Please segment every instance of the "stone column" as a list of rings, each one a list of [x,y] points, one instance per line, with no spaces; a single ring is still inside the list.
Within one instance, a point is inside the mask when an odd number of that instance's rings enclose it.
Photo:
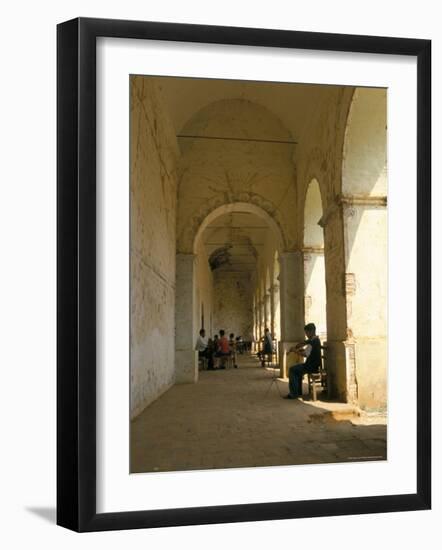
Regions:
[[[280,254],[280,302],[281,324],[281,339],[279,345],[280,371],[282,377],[286,377],[288,364],[286,352],[294,343],[304,340],[304,291],[303,268],[303,259],[301,251],[294,251]]]
[[[262,338],[264,334],[265,322],[265,300],[263,299],[259,302],[260,318],[260,332],[259,336],[260,340]]]
[[[273,315],[272,322],[273,320],[272,330],[274,337],[278,339],[278,343],[281,338],[281,330],[280,325],[281,327],[280,316],[280,288],[278,283],[275,283],[272,287],[272,293],[273,311]]]
[[[256,314],[255,305],[255,301],[253,300],[252,312],[253,314],[253,340],[256,340]]]
[[[265,329],[266,327],[270,329],[271,323],[271,299],[270,292],[267,292],[265,295]]]
[[[258,319],[258,312],[256,298],[254,299],[253,312],[254,325],[253,334],[253,339],[254,339],[252,351],[255,352],[257,351],[258,331],[259,320]]]
[[[269,288],[270,300],[270,324],[269,328],[273,337],[275,336],[275,300],[274,289],[274,285],[273,285]]]
[[[319,222],[324,230],[326,289],[327,344],[326,361],[326,366],[329,383],[329,396],[342,402],[350,401],[347,383],[349,376],[347,372],[347,330],[345,282],[345,259],[344,234],[341,204],[337,200],[330,203]]]
[[[347,367],[347,388],[349,399],[357,402],[360,407],[367,410],[385,410],[387,402],[387,294],[388,272],[387,230],[388,224],[386,202],[386,197],[367,196],[369,197],[342,196],[341,200],[343,212],[346,258],[345,287],[347,322],[347,343],[346,347]]]
[[[325,254],[327,289],[327,364],[333,397],[346,402],[354,403],[367,410],[383,410],[386,406],[387,318],[386,314],[387,304],[386,294],[387,280],[387,214],[385,197],[348,197],[338,196],[324,214],[321,223],[325,230]]]
[[[195,349],[197,326],[195,319],[195,285],[194,281],[195,261],[195,254],[176,254],[176,292],[175,315],[175,347],[176,383],[193,383],[198,381],[198,355]]]

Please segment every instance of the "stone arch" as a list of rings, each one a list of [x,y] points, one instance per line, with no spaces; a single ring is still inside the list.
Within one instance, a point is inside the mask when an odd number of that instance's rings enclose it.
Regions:
[[[270,328],[272,323],[271,316],[272,318],[271,303],[271,297],[270,293],[271,291],[270,268],[267,264],[265,271],[264,288],[264,298],[265,302],[264,306],[265,314],[265,328]]]
[[[302,195],[302,204],[305,204],[306,197],[311,181],[314,180],[318,183],[320,190],[322,205],[325,212],[332,198],[333,192],[330,183],[331,178],[330,169],[330,162],[325,162],[324,159],[326,152],[320,146],[316,145],[311,148],[307,154],[307,158],[305,161],[306,168],[302,176],[303,187],[301,191]]]
[[[216,101],[207,105],[193,115],[182,128],[182,134],[190,137],[180,139],[181,155],[178,168],[179,183],[177,209],[177,252],[188,253],[192,251],[195,235],[207,216],[214,210],[227,204],[249,203],[265,211],[279,227],[281,250],[293,249],[295,245],[296,223],[292,205],[296,202],[296,172],[293,160],[294,145],[290,144],[292,136],[276,115],[259,104],[248,100],[236,98]],[[207,137],[215,137],[219,139],[203,139]]]
[[[303,247],[324,247],[324,240],[323,229],[319,222],[320,222],[324,212],[321,188],[317,178],[313,177],[305,189],[303,216]]]
[[[181,260],[183,258],[197,258],[201,251],[204,231],[220,217],[236,213],[246,213],[251,214],[264,222],[270,232],[272,241],[278,249],[284,249],[284,239],[280,226],[268,212],[259,206],[252,203],[235,202],[220,205],[213,209],[207,208],[208,212],[198,227],[193,227],[192,232],[193,238],[190,244],[191,245],[190,252],[177,252],[177,258]],[[270,270],[270,266],[262,265],[252,279],[255,283],[256,287],[252,302],[252,312],[251,331],[257,340],[264,335],[264,328],[270,324],[270,318],[271,306],[269,298],[269,289],[271,285]],[[187,275],[188,289],[191,282],[190,273]],[[193,280],[196,281],[197,274],[193,273]],[[198,285],[193,284],[192,289],[198,288]]]
[[[323,214],[323,210],[320,185],[317,179],[313,178],[308,184],[304,202],[303,247],[304,287],[304,323],[314,322],[317,328],[317,333],[322,339],[326,339],[327,332],[326,293],[325,259],[324,242],[324,231],[320,224]]]
[[[285,241],[283,231],[272,215],[268,213],[265,209],[260,206],[250,202],[234,202],[221,205],[211,209],[210,205],[207,208],[207,214],[197,227],[195,225],[192,230],[192,234],[193,236],[191,249],[193,253],[196,253],[200,238],[207,226],[220,216],[235,212],[246,212],[255,215],[266,222],[274,237],[278,247],[280,250],[284,250]]]
[[[272,295],[273,307],[272,332],[278,342],[281,338],[281,319],[280,296],[280,263],[279,254],[278,250],[275,250],[273,261]]]

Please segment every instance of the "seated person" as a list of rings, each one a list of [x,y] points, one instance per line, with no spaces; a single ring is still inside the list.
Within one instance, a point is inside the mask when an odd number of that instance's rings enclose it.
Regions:
[[[230,355],[229,341],[225,335],[225,331],[224,330],[220,330],[220,338],[218,339],[217,346],[218,346],[217,350],[215,354],[215,357],[222,359],[229,357]],[[220,368],[224,368],[225,370],[225,365],[222,361]]]
[[[208,340],[207,354],[208,360],[208,364],[207,369],[210,370],[214,370],[214,360],[215,346],[214,342],[215,341],[210,338]]]
[[[266,356],[271,359],[273,351],[273,343],[272,336],[268,328],[265,328],[265,334],[263,340],[263,346],[262,351],[258,352],[258,357],[260,358],[262,366],[264,367],[265,366],[265,362]]]
[[[264,344],[264,356],[271,359],[273,351],[273,343],[272,336],[269,329],[267,328],[265,329]]]
[[[318,372],[321,366],[321,343],[319,338],[316,334],[316,328],[313,322],[304,326],[306,336],[306,340],[289,349],[289,352],[294,351],[307,358],[305,362],[289,367],[289,392],[285,399],[295,399],[302,396],[302,379],[305,374],[310,373]]]
[[[195,349],[198,351],[198,355],[199,359],[208,359],[208,341],[205,335],[205,331],[206,330],[202,329],[199,332],[199,336],[198,336]]]
[[[212,350],[212,354],[213,368],[216,369],[217,367],[216,355],[218,351],[218,346],[219,338],[218,334],[215,334],[214,336]]]

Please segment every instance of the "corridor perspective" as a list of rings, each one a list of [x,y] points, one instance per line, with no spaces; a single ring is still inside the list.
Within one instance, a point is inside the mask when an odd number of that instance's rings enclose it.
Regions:
[[[130,212],[131,341],[130,364],[131,472],[308,464],[387,459],[387,89],[301,84],[165,77],[132,76],[130,80],[131,137]],[[286,400],[290,367],[308,360],[304,355],[293,347],[306,340],[304,326],[313,322],[322,345],[322,366],[316,374],[303,377],[303,398]]]

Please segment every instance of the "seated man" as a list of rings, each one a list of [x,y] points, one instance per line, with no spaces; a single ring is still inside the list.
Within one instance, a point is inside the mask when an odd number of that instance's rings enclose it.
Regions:
[[[273,348],[273,343],[272,336],[269,329],[265,328],[264,342],[263,349],[260,359],[261,359],[262,365],[264,368],[266,357],[269,362],[271,362],[272,358]]]
[[[230,351],[229,342],[225,334],[224,329],[219,331],[220,337],[217,343],[219,348],[214,356],[221,359],[220,363],[221,365],[219,368],[225,369],[225,363],[222,359],[230,357]]]
[[[298,344],[289,350],[289,352],[294,351],[306,357],[306,362],[289,367],[289,392],[285,399],[295,399],[302,396],[302,380],[304,375],[308,373],[318,372],[321,366],[321,343],[319,338],[316,334],[316,327],[312,322],[303,327],[307,338],[304,342]]]
[[[207,369],[210,370],[214,370],[214,355],[216,348],[216,346],[214,342],[215,341],[210,338],[208,340],[207,354],[208,360],[208,364]]]
[[[206,330],[202,329],[199,332],[199,336],[198,336],[195,349],[198,351],[198,355],[199,359],[208,359],[208,341],[205,335],[205,331]]]

